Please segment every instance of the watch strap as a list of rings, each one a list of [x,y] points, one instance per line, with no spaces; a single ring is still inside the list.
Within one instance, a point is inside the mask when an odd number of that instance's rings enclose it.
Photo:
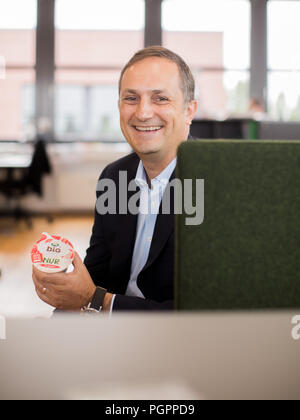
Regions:
[[[95,310],[100,312],[102,308],[105,295],[107,293],[107,289],[97,286],[95,292],[91,301],[87,308],[88,309],[90,309]]]

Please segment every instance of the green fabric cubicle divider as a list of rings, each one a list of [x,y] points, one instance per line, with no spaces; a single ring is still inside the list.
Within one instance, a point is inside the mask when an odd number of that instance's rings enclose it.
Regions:
[[[204,222],[197,226],[186,226],[186,214],[176,215],[175,302],[176,309],[186,310],[210,310],[300,308],[300,141],[197,140],[186,142],[180,146],[178,153],[177,179],[204,179]],[[194,206],[196,201],[195,188],[193,188]]]

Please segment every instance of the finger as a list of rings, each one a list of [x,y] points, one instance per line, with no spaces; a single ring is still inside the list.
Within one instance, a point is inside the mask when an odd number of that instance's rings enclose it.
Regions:
[[[32,275],[32,279],[35,286],[37,288],[39,287],[40,288],[44,287],[42,283],[38,277],[37,276],[35,272],[33,271]]]
[[[36,288],[37,287],[39,286],[39,283],[37,279],[34,274],[32,276],[33,282]]]
[[[47,282],[47,277],[50,276],[46,273],[45,273],[38,269],[33,265],[33,275],[37,281],[42,283]]]
[[[32,277],[33,281],[37,294],[46,294],[44,293],[48,290],[47,289],[43,283],[39,281],[34,273],[33,272]]]
[[[63,285],[66,281],[66,273],[45,273],[39,270],[35,267],[33,265],[33,278],[34,282],[42,286],[47,288],[53,286],[53,287]]]
[[[77,252],[75,251],[74,259],[73,260],[74,270],[75,272],[79,270],[82,266],[83,264],[82,260]]]
[[[50,293],[48,292],[50,291],[43,287],[41,288],[40,286],[36,286],[36,292],[39,298],[46,303],[49,304],[50,300],[49,295],[46,293]]]
[[[32,266],[32,276],[36,278],[39,276],[40,272],[33,264]]]
[[[33,272],[37,275],[43,275],[47,273],[45,273],[40,270],[33,264],[32,266],[33,270]]]

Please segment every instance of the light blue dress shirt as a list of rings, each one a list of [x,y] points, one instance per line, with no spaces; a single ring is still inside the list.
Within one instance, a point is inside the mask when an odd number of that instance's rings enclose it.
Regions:
[[[140,202],[135,243],[131,267],[130,278],[125,295],[145,298],[143,294],[137,285],[137,279],[139,274],[145,265],[148,259],[158,212],[165,189],[176,166],[177,162],[177,158],[175,158],[158,176],[151,180],[151,188],[148,186],[146,173],[142,163],[142,161],[140,161],[137,171],[135,181],[141,192],[140,197]],[[115,296],[114,294],[111,306],[111,312],[112,310]]]

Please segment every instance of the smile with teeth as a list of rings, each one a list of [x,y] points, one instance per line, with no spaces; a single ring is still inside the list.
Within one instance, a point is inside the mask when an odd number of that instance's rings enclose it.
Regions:
[[[135,126],[135,129],[138,131],[144,132],[157,131],[161,129],[162,127],[163,126],[159,126],[143,127]]]

